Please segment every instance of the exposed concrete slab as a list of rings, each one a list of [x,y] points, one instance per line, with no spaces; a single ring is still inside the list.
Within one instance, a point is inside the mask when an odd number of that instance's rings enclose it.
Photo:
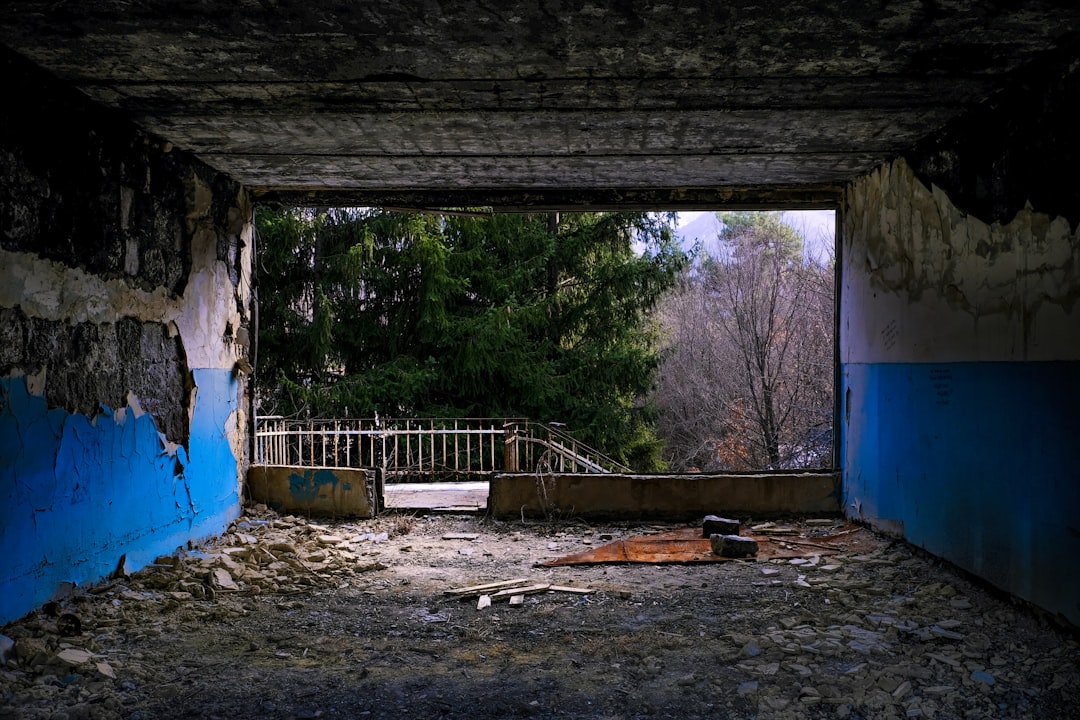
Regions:
[[[765,517],[792,514],[827,514],[840,512],[840,473],[792,473],[788,474],[700,474],[681,475],[567,474],[544,476],[542,491],[536,474],[500,474],[492,478],[488,509],[494,517],[543,517],[549,514],[600,519],[646,518],[669,520],[695,519],[714,513],[735,516]]]
[[[308,516],[352,517],[374,517],[374,473],[364,470],[336,468],[302,468],[286,466],[253,465],[248,472],[248,490],[253,501],[264,503],[277,511],[301,514]]]
[[[381,190],[393,198],[402,190],[429,192],[429,206],[447,188],[490,191],[494,203],[510,189],[547,194],[580,187],[578,203],[600,200],[612,189],[774,186],[782,198],[789,187],[826,189],[896,157],[957,118],[982,112],[1009,80],[1056,47],[1071,48],[1080,29],[1080,5],[1057,2],[1003,3],[986,0],[960,0],[943,8],[917,0],[846,6],[824,0],[755,1],[659,3],[636,0],[615,4],[462,0],[456,3],[338,2],[315,0],[249,4],[211,0],[192,0],[181,10],[162,0],[132,3],[108,0],[87,4],[26,0],[0,7],[0,44],[254,190],[323,205],[347,188]]]

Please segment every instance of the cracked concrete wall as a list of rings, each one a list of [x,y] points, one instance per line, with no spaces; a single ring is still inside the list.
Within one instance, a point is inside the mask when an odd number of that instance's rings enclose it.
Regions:
[[[186,543],[217,533],[239,513],[240,487],[247,470],[248,384],[236,365],[247,359],[251,323],[252,210],[246,191],[209,168],[23,66],[11,74],[19,97],[39,99],[0,109],[0,489],[0,555],[6,559],[0,578],[0,623],[22,615],[50,597],[60,582],[90,583],[111,573],[123,555],[134,569]]]
[[[842,207],[841,362],[841,425],[844,498],[847,513],[890,531],[1075,624],[1080,624],[1080,442],[1080,232],[1065,219],[1024,208],[1006,223],[987,223],[959,209],[940,188],[923,185],[905,161],[897,160],[850,184]]]

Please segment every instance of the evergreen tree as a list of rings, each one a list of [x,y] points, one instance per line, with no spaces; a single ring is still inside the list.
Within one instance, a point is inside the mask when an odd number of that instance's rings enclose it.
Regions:
[[[260,334],[258,384],[262,413],[309,416],[436,416],[519,417],[565,423],[580,439],[632,465],[649,470],[659,461],[659,445],[641,401],[652,385],[659,358],[647,316],[686,265],[671,232],[672,217],[645,213],[448,215],[391,213],[377,210],[292,210],[258,212],[260,255]]]

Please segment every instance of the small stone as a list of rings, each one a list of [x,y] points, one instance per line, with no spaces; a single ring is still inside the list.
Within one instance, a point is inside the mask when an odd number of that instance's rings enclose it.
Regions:
[[[224,568],[217,568],[212,571],[212,584],[217,589],[225,591],[236,591],[240,589],[233,579],[229,571]]]
[[[930,632],[935,636],[953,640],[962,640],[964,636],[963,635],[941,627],[939,625],[935,625],[930,628]]]
[[[993,686],[996,682],[995,677],[990,673],[983,671],[975,671],[971,673],[971,679],[989,686]]]
[[[85,650],[74,648],[68,648],[57,654],[56,658],[61,661],[71,665],[79,665],[90,661],[93,655]]]
[[[739,684],[737,691],[738,695],[744,696],[758,691],[759,685],[758,681],[747,681]]]
[[[766,576],[770,576],[777,575],[780,571],[779,569],[772,567],[765,567],[761,569],[762,575]]]
[[[739,535],[741,530],[740,524],[738,520],[723,518],[713,515],[707,515],[704,519],[702,525],[702,537],[709,538],[713,535]]]
[[[713,534],[710,538],[713,553],[725,557],[733,558],[748,557],[756,555],[758,551],[758,542],[752,538],[736,535],[717,535]]]

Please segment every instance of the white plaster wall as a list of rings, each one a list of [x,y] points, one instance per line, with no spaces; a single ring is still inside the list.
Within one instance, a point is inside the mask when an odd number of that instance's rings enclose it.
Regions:
[[[851,184],[845,198],[842,255],[845,270],[841,291],[841,363],[1080,360],[1080,234],[1065,221],[1024,209],[1007,225],[988,225],[956,208],[940,189],[923,186],[902,158]]]

